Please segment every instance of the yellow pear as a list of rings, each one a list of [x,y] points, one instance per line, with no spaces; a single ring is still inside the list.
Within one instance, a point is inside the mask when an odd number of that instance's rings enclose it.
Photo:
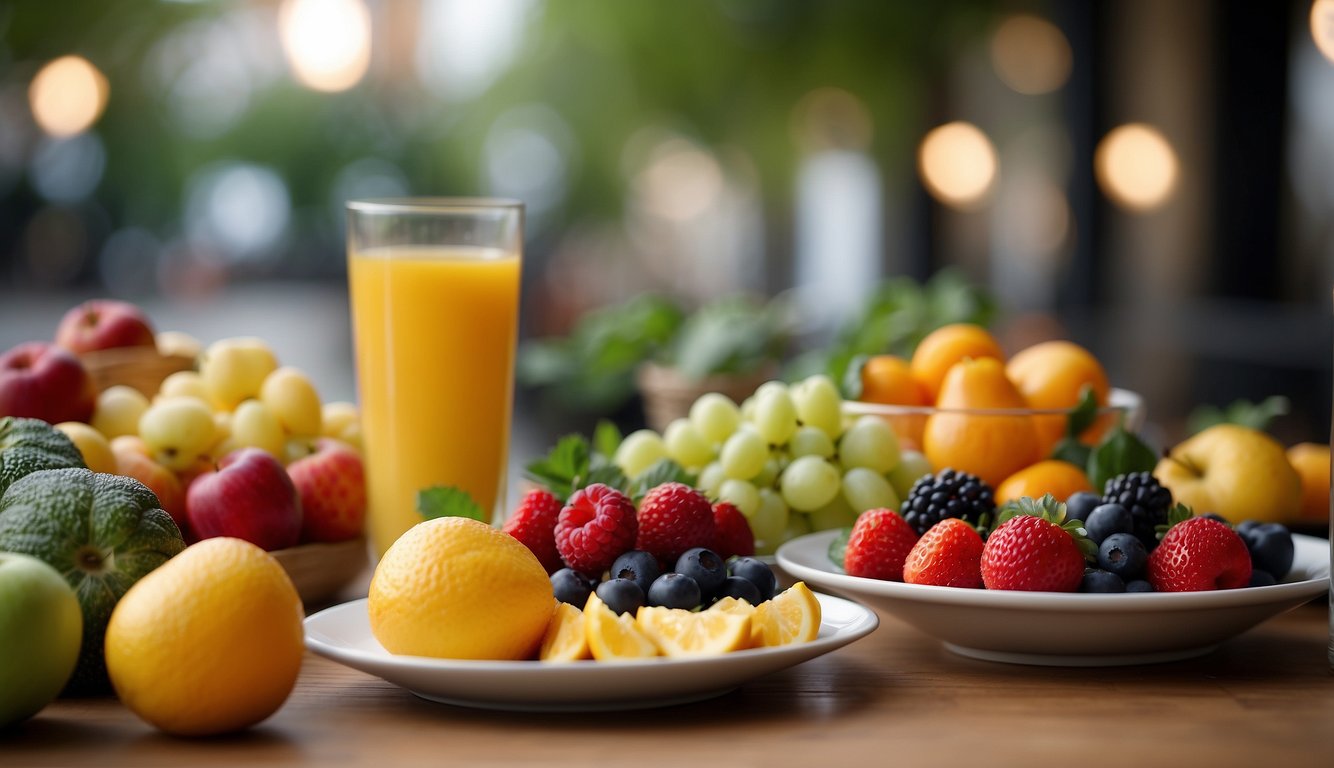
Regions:
[[[1301,479],[1288,460],[1283,446],[1265,433],[1239,425],[1221,424],[1202,431],[1174,447],[1158,464],[1153,474],[1172,494],[1175,500],[1191,507],[1196,514],[1217,513],[1235,524],[1247,520],[1288,523],[1296,519],[1301,499]]]

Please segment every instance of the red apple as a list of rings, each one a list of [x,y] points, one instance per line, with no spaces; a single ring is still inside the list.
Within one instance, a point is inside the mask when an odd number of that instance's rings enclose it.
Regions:
[[[131,303],[108,299],[93,299],[85,302],[71,309],[64,315],[57,328],[55,343],[77,354],[118,347],[156,347],[156,337],[148,318],[138,307]]]
[[[162,509],[171,516],[187,541],[192,541],[186,516],[184,486],[175,474],[152,458],[152,452],[140,437],[131,435],[122,435],[113,439],[110,444],[116,463],[116,474],[133,478],[144,484],[157,496]]]
[[[366,507],[366,491],[362,461],[357,453],[340,441],[330,438],[320,438],[314,442],[314,452],[291,463],[286,469],[300,496],[303,519],[303,540],[319,542],[334,542],[356,538],[362,532]]]
[[[88,422],[92,417],[97,395],[95,384],[78,358],[65,349],[43,342],[29,342],[18,345],[0,357],[0,417],[9,416],[38,418],[53,424],[69,421]]]
[[[285,468],[269,453],[257,448],[244,448],[228,454],[220,461],[218,471],[203,472],[190,483],[186,496],[187,515],[193,532],[202,539],[220,536],[241,538],[269,551],[290,547],[298,544],[302,526],[302,514],[299,496]]]

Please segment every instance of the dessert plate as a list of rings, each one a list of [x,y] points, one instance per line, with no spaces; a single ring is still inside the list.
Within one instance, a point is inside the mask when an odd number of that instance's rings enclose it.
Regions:
[[[589,661],[559,664],[530,661],[470,661],[393,655],[384,650],[371,633],[365,598],[322,610],[305,620],[306,645],[313,652],[400,686],[425,699],[464,706],[521,711],[589,711],[656,707],[701,700],[721,695],[750,680],[834,651],[872,632],[880,623],[874,612],[848,599],[817,594],[823,612],[819,637],[810,643],[739,651],[727,655],[694,659],[652,659],[610,662]]]
[[[1109,666],[1172,661],[1207,654],[1224,641],[1268,619],[1325,593],[1329,586],[1330,542],[1310,536],[1294,535],[1295,555],[1293,568],[1285,582],[1271,586],[1207,592],[1126,594],[1081,594],[993,591],[907,584],[850,576],[831,562],[826,552],[837,531],[822,531],[789,541],[776,552],[780,567],[791,576],[818,587],[851,596],[887,614],[892,615],[943,641],[947,649],[960,655],[992,661],[1053,666]]]

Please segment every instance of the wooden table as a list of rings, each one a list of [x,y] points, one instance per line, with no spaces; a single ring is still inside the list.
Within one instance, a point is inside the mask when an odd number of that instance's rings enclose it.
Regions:
[[[1164,665],[1102,669],[1059,669],[1005,665],[955,657],[930,638],[888,616],[874,634],[830,655],[760,679],[712,701],[657,710],[586,714],[520,714],[479,711],[431,703],[373,677],[309,654],[293,695],[274,717],[244,734],[208,740],[183,740],[157,733],[112,699],[59,701],[12,732],[0,734],[0,766],[221,765],[293,764],[398,766],[403,765],[670,765],[955,766],[971,764],[1167,766],[1334,766],[1334,677],[1326,661],[1327,607],[1319,600],[1260,626],[1202,658]]]

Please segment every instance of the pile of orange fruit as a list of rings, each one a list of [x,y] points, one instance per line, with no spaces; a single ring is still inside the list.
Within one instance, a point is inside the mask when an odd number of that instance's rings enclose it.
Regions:
[[[948,467],[976,475],[996,489],[997,502],[1049,493],[1063,499],[1078,491],[1093,489],[1083,467],[1049,458],[1066,431],[1066,415],[1031,411],[1069,410],[1077,405],[1087,388],[1101,408],[1107,406],[1110,387],[1104,368],[1093,354],[1071,341],[1046,341],[1026,348],[1008,358],[994,337],[982,326],[962,323],[943,326],[923,338],[909,359],[886,354],[871,357],[861,370],[862,401],[890,405],[935,407],[905,411],[890,417],[904,448],[922,451],[936,471]],[[1094,443],[1111,425],[1114,414],[1105,413],[1079,437],[1084,442]]]

